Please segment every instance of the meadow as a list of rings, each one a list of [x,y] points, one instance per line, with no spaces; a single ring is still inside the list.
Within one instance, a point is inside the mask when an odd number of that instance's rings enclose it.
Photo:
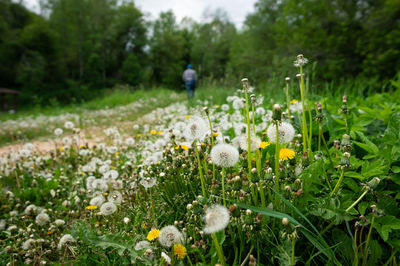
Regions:
[[[13,114],[2,114],[0,122],[0,261],[2,265],[65,265],[363,265],[398,265],[400,258],[400,79],[393,80],[386,91],[372,93],[360,84],[314,84],[303,72],[308,67],[306,58],[299,54],[295,62],[297,76],[280,78],[263,87],[251,87],[252,81],[244,78],[234,87],[202,87],[197,90],[197,96],[188,103],[184,94],[163,89],[144,90],[133,92],[118,90],[105,97],[81,105],[32,109]]]

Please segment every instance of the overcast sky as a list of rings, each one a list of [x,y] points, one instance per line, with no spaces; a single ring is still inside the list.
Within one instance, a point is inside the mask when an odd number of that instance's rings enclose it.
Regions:
[[[149,14],[151,20],[157,18],[160,12],[172,9],[179,22],[183,17],[187,16],[192,18],[199,22],[202,21],[204,10],[210,10],[212,11],[221,8],[227,12],[230,19],[237,27],[241,27],[246,17],[246,15],[254,10],[254,4],[257,0],[135,0],[136,5],[145,13]],[[32,10],[38,12],[40,9],[38,4],[39,0],[23,0],[24,4]]]

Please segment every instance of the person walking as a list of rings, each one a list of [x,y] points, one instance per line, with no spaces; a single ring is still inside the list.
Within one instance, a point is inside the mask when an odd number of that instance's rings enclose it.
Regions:
[[[197,74],[195,70],[193,70],[193,67],[190,63],[187,67],[187,68],[183,73],[182,78],[184,83],[185,83],[187,94],[188,100],[189,100],[194,97],[197,80]]]

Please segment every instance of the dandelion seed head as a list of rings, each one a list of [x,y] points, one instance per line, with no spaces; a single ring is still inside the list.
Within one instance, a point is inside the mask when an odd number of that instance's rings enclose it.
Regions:
[[[211,157],[215,165],[225,167],[233,167],[237,162],[239,158],[239,153],[237,149],[233,146],[228,144],[222,144],[222,143],[213,147],[211,151]]]
[[[207,130],[207,125],[203,119],[199,117],[193,117],[189,122],[186,127],[186,138],[189,140],[193,140],[198,139],[198,140],[203,138]]]
[[[227,208],[221,205],[213,205],[207,209],[204,217],[205,225],[204,229],[203,230],[206,234],[210,234],[215,233],[224,229],[225,229],[228,224],[230,219],[229,212]]]
[[[58,249],[60,249],[65,245],[68,243],[72,243],[76,241],[75,240],[72,235],[68,234],[66,234],[62,236],[60,240],[58,245]]]
[[[37,215],[35,220],[38,225],[41,226],[42,226],[48,223],[50,219],[49,215],[45,213],[41,212],[43,213],[41,213]]]
[[[250,134],[250,151],[254,151],[258,149],[261,143],[261,139],[252,132]],[[240,148],[243,150],[248,151],[248,134],[246,133],[241,135],[239,140]]]
[[[290,142],[294,139],[295,131],[293,127],[290,123],[286,122],[281,122],[278,126],[279,143],[281,144],[285,144]],[[271,124],[267,129],[267,133],[268,137],[272,143],[276,143],[276,126],[275,124]]]
[[[116,212],[117,208],[115,204],[111,202],[105,202],[107,203],[103,203],[100,208],[101,213],[105,216],[107,216],[112,214]]]
[[[165,247],[170,247],[174,244],[180,244],[184,242],[184,238],[183,235],[175,226],[169,225],[170,226],[166,226],[161,229],[158,238],[160,244]]]

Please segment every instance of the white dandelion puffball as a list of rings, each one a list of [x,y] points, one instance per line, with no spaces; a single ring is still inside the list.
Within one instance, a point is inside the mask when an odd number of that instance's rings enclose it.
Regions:
[[[221,205],[213,205],[207,209],[204,218],[205,224],[206,224],[203,230],[206,234],[210,234],[218,232],[224,229],[225,229],[228,224],[230,219],[229,212],[227,208]]]
[[[58,249],[61,249],[66,243],[70,243],[75,242],[75,240],[72,235],[68,234],[66,234],[62,236],[60,240],[58,245]]]
[[[257,150],[259,147],[261,143],[261,139],[252,132],[251,131],[250,138],[250,150],[253,151]],[[240,135],[239,142],[240,148],[243,150],[248,151],[248,135],[247,133]]]
[[[290,142],[294,139],[295,131],[293,127],[290,123],[286,122],[282,122],[282,123],[278,125],[279,143],[281,144],[285,144]],[[276,126],[275,124],[271,124],[268,128],[267,130],[267,134],[269,139],[272,143],[276,143]]]
[[[64,131],[60,128],[56,128],[54,131],[54,134],[58,136],[62,134],[63,132]]]
[[[123,198],[121,193],[118,191],[111,191],[113,192],[109,193],[108,197],[108,201],[113,203],[115,204],[119,204],[121,203]]]
[[[141,241],[139,241],[135,246],[134,248],[136,251],[141,250],[146,248],[146,249],[151,247],[150,242],[149,242],[145,240]]]
[[[42,226],[48,223],[50,219],[49,215],[45,213],[41,213],[37,215],[35,220],[38,225],[41,226]]]
[[[204,136],[207,130],[207,125],[203,119],[199,117],[194,117],[196,118],[191,119],[187,125],[186,128],[186,137],[191,140],[198,139],[202,139]]]
[[[147,189],[153,187],[156,183],[156,178],[143,178],[140,180],[140,184]]]
[[[116,212],[117,208],[115,204],[111,202],[105,202],[107,203],[103,203],[100,209],[101,213],[106,216],[110,215]]]
[[[66,121],[64,125],[64,126],[66,129],[70,129],[74,128],[74,124],[70,121]]]
[[[163,253],[162,251],[161,256],[165,261],[167,264],[168,265],[170,265],[172,260],[171,259],[164,251]]]
[[[130,137],[131,138],[127,138],[125,141],[125,144],[128,146],[133,146],[135,144],[135,140],[134,139]]]
[[[290,105],[290,110],[291,112],[302,113],[303,109],[302,108],[302,102],[295,102]]]
[[[65,225],[65,221],[61,219],[56,219],[54,222],[54,223],[57,227],[61,227],[61,226]]]
[[[214,146],[211,151],[211,155],[212,161],[216,164],[214,165],[225,167],[233,167],[237,162],[239,158],[239,154],[238,150],[234,146],[227,144],[219,144],[215,146]]]
[[[105,199],[102,195],[98,195],[100,196],[97,196],[91,199],[90,201],[90,205],[96,206],[98,207],[102,206],[103,202],[104,204]]]
[[[114,170],[110,170],[106,172],[105,172],[103,176],[105,180],[107,180],[114,179],[114,180],[118,178],[119,174],[118,171]]]
[[[24,250],[28,250],[30,249],[34,246],[35,240],[30,238],[31,239],[26,240],[22,245],[22,249]]]
[[[160,244],[165,247],[170,247],[174,244],[181,244],[185,241],[184,240],[183,234],[174,226],[170,225],[162,228],[160,231],[158,239]]]

